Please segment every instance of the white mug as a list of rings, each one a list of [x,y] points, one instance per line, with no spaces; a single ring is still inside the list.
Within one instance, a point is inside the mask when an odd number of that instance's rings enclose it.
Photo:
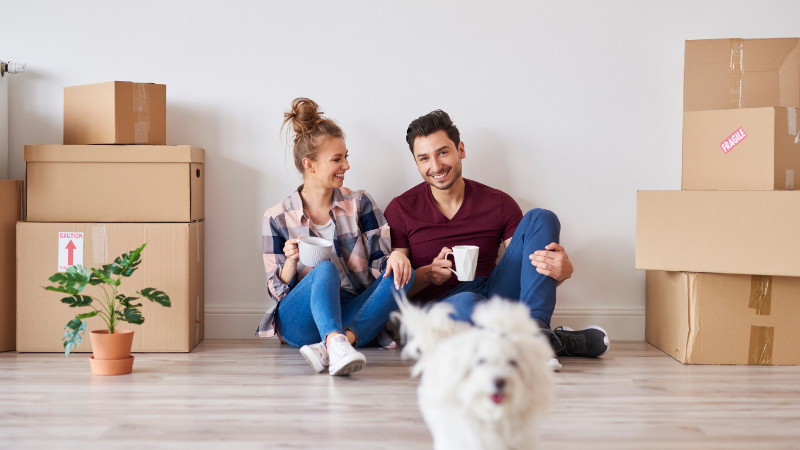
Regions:
[[[326,239],[306,236],[301,238],[298,244],[300,262],[306,266],[311,267],[315,267],[321,262],[329,260],[332,247],[332,243]]]
[[[475,276],[476,269],[479,251],[479,247],[472,245],[460,245],[452,247],[452,251],[446,254],[445,258],[452,254],[454,257],[454,264],[457,270],[450,269],[457,277],[459,281],[473,281]]]

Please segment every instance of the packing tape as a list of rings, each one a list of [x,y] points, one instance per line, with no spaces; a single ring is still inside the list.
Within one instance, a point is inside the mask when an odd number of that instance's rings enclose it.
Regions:
[[[785,190],[794,190],[794,170],[792,169],[788,169],[786,170],[785,181]]]
[[[147,143],[148,139],[150,124],[149,115],[150,117],[150,110],[147,92],[145,84],[141,83],[133,83],[133,105],[135,117],[134,130],[134,140],[136,144]]]
[[[107,238],[106,225],[92,225],[92,243],[94,263],[106,264],[108,256]]]
[[[795,137],[798,133],[797,126],[797,108],[787,108],[787,114],[788,134]]]
[[[751,326],[749,355],[748,360],[748,364],[753,365],[772,365],[772,359],[774,336],[774,327],[756,326]]]
[[[751,289],[748,307],[754,309],[757,315],[770,315],[771,309],[771,288],[772,277],[763,275],[753,275],[751,278]]]
[[[730,103],[731,107],[739,109],[741,108],[742,87],[742,74],[743,46],[742,39],[730,39],[730,46],[731,50],[730,61],[730,71],[729,94]]]

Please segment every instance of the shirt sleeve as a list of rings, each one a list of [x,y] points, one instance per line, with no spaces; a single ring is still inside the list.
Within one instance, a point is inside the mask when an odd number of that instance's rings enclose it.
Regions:
[[[397,199],[393,199],[386,208],[385,216],[390,227],[391,244],[393,248],[410,248],[407,231],[403,218],[404,216],[399,202]]]
[[[368,193],[364,191],[359,203],[359,226],[363,237],[366,243],[366,247],[368,255],[368,264],[371,272],[376,280],[380,277],[385,267],[386,261],[391,252],[390,239],[390,230],[387,221],[382,212]]]
[[[283,252],[283,248],[288,238],[288,231],[284,228],[280,226],[278,222],[270,213],[264,215],[262,222],[262,249],[268,292],[278,302],[289,293],[290,285],[282,281],[280,277],[281,270],[287,259]]]
[[[505,193],[501,193],[502,196],[501,201],[501,211],[502,215],[501,219],[502,223],[502,231],[503,241],[504,241],[512,237],[523,216],[520,207],[512,197]]]

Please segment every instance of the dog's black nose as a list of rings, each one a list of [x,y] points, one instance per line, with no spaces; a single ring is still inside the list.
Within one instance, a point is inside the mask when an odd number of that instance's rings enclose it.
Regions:
[[[494,380],[494,384],[497,390],[502,390],[504,387],[506,383],[506,380],[503,378],[495,378]]]

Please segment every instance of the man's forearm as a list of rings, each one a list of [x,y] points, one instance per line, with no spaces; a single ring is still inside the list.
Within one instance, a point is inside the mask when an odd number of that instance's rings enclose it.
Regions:
[[[415,274],[414,281],[408,295],[409,297],[413,297],[421,291],[431,284],[431,265],[423,266],[416,269]]]

